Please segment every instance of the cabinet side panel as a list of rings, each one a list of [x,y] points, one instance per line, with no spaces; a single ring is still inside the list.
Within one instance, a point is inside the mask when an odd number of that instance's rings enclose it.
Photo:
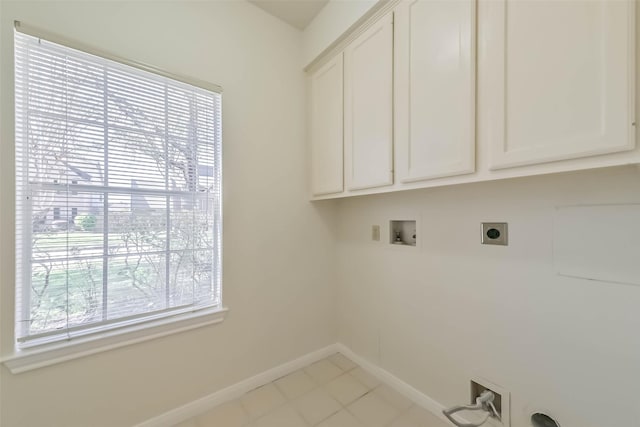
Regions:
[[[312,191],[314,195],[337,193],[342,192],[344,188],[343,183],[343,67],[342,54],[311,76],[311,146],[312,168]]]

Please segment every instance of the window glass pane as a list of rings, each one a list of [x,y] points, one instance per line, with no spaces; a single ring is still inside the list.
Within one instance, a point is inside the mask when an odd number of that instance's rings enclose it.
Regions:
[[[30,106],[34,112],[49,116],[63,117],[67,119],[77,120],[102,121],[103,117],[103,94],[104,90],[103,67],[81,59],[67,56],[64,52],[39,45],[33,45],[29,51],[29,90]]]
[[[167,296],[165,283],[166,273],[165,255],[138,253],[134,254],[114,257],[109,259],[109,270],[107,317],[112,319],[165,309]]]
[[[103,258],[81,258],[83,259],[69,260],[67,266],[67,270],[69,286],[68,308],[69,320],[69,327],[100,321],[103,319]]]
[[[179,306],[187,304],[194,300],[194,264],[193,260],[194,256],[192,251],[179,251],[171,254],[170,271],[170,297],[169,304],[172,306]]]
[[[167,249],[167,220],[166,197],[139,193],[129,194],[123,194],[111,193],[109,197],[109,228],[108,232],[109,254],[113,255],[138,253],[137,254],[163,251]]]
[[[55,330],[63,329],[77,325],[102,320],[102,258],[90,258],[75,260],[51,259],[41,257],[33,260],[32,281],[32,295],[30,307],[31,312],[29,328],[31,334],[37,334]]]
[[[104,131],[102,127],[66,121],[62,119],[35,115],[29,117],[29,126],[28,130],[29,138],[29,180],[33,183],[69,183],[74,182],[90,185],[103,185],[104,173],[104,155],[103,151]]]
[[[46,257],[56,259],[78,256],[101,256],[103,252],[103,228],[104,224],[103,205],[103,193],[91,192],[79,192],[74,195],[65,191],[38,190],[33,192],[30,198],[32,217],[31,242],[33,259]],[[75,209],[79,213],[73,218]]]
[[[129,129],[152,134],[164,131],[165,115],[165,83],[154,78],[145,77],[137,73],[123,71],[118,68],[109,68],[108,75],[108,89],[107,93],[108,103],[108,121],[116,127]]]
[[[113,186],[139,189],[143,188],[166,189],[165,150],[164,136],[160,134],[144,134],[134,131],[111,130],[109,136],[108,156],[109,168],[109,185]]]
[[[194,257],[193,261],[194,265],[194,284],[195,300],[201,304],[205,304],[213,302],[217,300],[217,296],[214,291],[214,270],[214,253],[210,251],[202,251],[194,251]]]

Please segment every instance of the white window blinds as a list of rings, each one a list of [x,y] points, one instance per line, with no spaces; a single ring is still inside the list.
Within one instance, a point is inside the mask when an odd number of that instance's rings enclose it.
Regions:
[[[18,341],[22,347],[100,332],[152,319],[221,306],[221,94],[17,32],[15,36],[15,70],[17,206],[17,294],[16,317]]]

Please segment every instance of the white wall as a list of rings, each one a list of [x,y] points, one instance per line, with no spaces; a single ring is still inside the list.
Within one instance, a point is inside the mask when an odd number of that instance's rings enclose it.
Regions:
[[[569,174],[544,176],[347,199],[339,203],[339,339],[358,354],[375,363],[447,406],[467,401],[471,376],[483,377],[512,392],[512,427],[529,427],[528,417],[534,409],[544,409],[557,416],[562,426],[599,427],[637,426],[640,421],[638,362],[640,358],[640,315],[640,287],[558,276],[553,268],[553,221],[557,206],[571,205],[640,203],[640,171],[632,166]],[[388,236],[388,220],[418,218],[420,248],[404,248],[371,241],[371,225],[380,224],[383,238]],[[481,221],[509,222],[509,243],[508,247],[480,245]],[[599,244],[598,236],[618,226],[605,218],[600,227],[593,230],[592,244]],[[636,229],[627,231],[639,235],[640,217]],[[628,247],[613,248],[622,254]]]
[[[304,78],[300,68],[302,48],[301,33],[244,1],[212,2],[55,2],[1,2],[1,49],[0,190],[2,207],[0,221],[1,258],[0,263],[2,353],[9,352],[13,325],[13,175],[12,24],[15,19],[93,46],[176,73],[194,76],[223,86],[224,168],[224,299],[231,311],[224,323],[16,375],[1,367],[0,406],[0,425],[8,427],[100,427],[127,426],[146,419],[336,341],[336,332],[333,311],[335,292],[330,254],[333,243],[330,225],[334,207],[329,204],[312,205],[307,200],[304,136]]]
[[[305,29],[303,33],[303,66],[305,66],[321,53],[326,48],[332,43],[380,0],[330,0],[315,18]]]

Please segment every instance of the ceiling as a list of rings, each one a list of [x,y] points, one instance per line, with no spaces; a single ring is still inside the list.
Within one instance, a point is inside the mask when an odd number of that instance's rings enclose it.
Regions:
[[[273,16],[277,17],[302,31],[313,19],[328,2],[330,0],[248,0]]]

